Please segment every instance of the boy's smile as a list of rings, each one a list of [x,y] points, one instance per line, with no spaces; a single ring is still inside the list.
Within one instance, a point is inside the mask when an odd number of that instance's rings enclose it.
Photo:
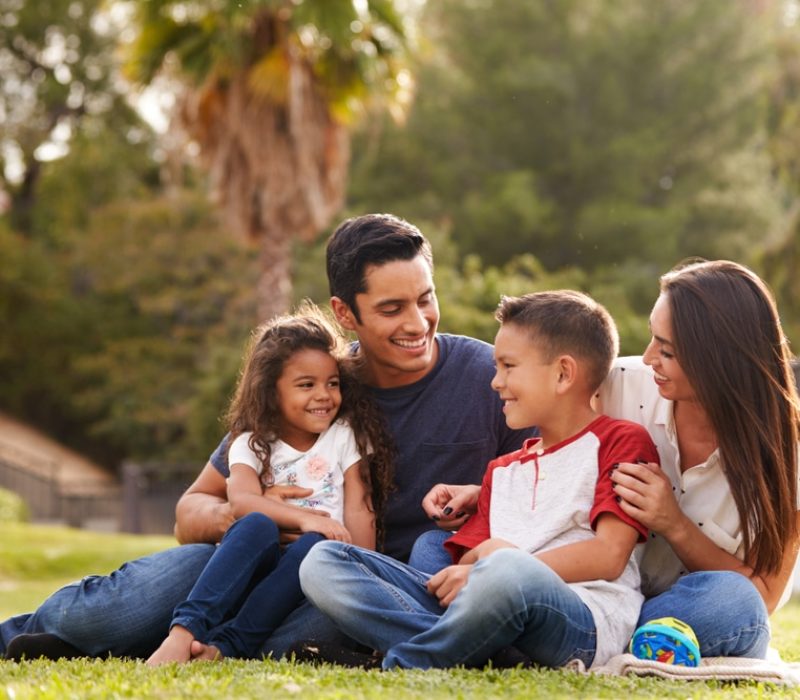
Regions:
[[[553,387],[559,377],[553,362],[546,362],[541,352],[532,340],[529,332],[514,324],[504,324],[500,328],[495,339],[495,350],[496,372],[492,382],[492,387],[504,402],[503,410],[507,425],[514,430],[541,424],[542,420],[549,417],[552,398],[555,394]]]

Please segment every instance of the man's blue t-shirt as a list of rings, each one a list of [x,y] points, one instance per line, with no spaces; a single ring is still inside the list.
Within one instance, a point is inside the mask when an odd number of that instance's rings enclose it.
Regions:
[[[407,560],[414,542],[421,533],[435,527],[421,508],[421,500],[435,483],[479,484],[490,460],[519,448],[524,439],[534,434],[534,430],[514,431],[506,427],[501,401],[490,385],[495,370],[492,346],[482,341],[462,336],[438,334],[438,360],[431,372],[415,383],[390,389],[371,388],[373,396],[383,411],[397,446],[398,456],[395,468],[395,488],[388,496],[385,518],[385,553],[403,561]],[[226,435],[209,460],[224,477],[228,475],[227,453],[228,440]]]

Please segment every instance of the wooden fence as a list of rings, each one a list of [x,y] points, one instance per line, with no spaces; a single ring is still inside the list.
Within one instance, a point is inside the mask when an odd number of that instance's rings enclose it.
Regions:
[[[0,456],[0,487],[17,493],[26,503],[34,522],[55,522],[81,528],[152,534],[168,534],[172,532],[174,521],[174,510],[177,500],[199,471],[198,465],[171,465],[127,462],[122,465],[120,478],[107,483],[90,480],[61,480],[57,463],[42,463],[35,467],[19,464],[11,456]]]

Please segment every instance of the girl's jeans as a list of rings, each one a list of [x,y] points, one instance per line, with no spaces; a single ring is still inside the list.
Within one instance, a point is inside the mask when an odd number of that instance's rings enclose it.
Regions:
[[[179,625],[191,631],[194,638],[217,647],[225,657],[254,658],[260,656],[261,647],[269,636],[298,605],[303,598],[298,578],[299,564],[310,548],[325,537],[317,533],[306,533],[284,549],[279,544],[279,527],[263,513],[249,513],[231,526],[186,599],[175,608],[172,625]]]

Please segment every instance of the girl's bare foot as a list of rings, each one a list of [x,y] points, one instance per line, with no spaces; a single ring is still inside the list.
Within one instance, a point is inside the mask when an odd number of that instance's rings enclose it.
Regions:
[[[195,637],[185,628],[176,625],[170,631],[169,635],[162,643],[158,649],[147,659],[146,664],[149,666],[156,666],[171,662],[182,663],[188,662],[191,658],[190,649]]]
[[[195,640],[191,643],[190,652],[192,661],[220,661],[225,658],[218,648],[212,645],[208,645]]]

